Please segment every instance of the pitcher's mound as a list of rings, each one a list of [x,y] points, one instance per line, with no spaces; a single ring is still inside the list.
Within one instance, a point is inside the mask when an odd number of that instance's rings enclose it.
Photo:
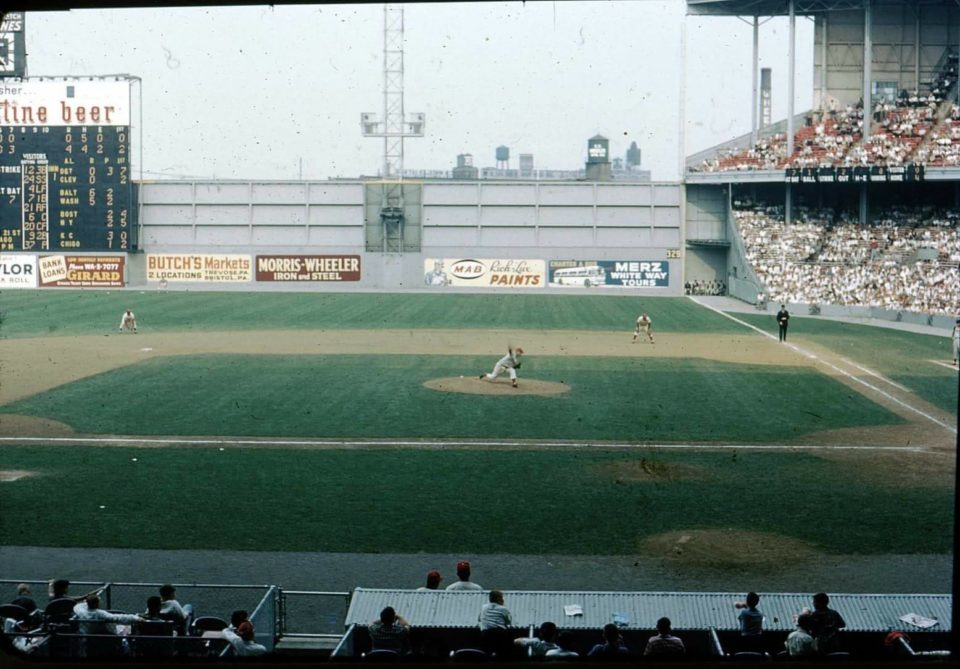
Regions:
[[[816,555],[816,548],[811,544],[799,539],[778,534],[730,529],[694,529],[668,532],[648,537],[641,542],[640,549],[641,553],[662,558],[670,562],[692,566],[722,568],[754,566],[787,566],[805,561]]]
[[[439,391],[467,394],[490,395],[529,395],[550,396],[563,394],[570,391],[570,387],[562,383],[553,382],[530,379],[521,379],[517,388],[513,388],[509,379],[498,379],[494,381],[481,380],[475,374],[468,377],[452,377],[427,380],[423,385],[428,388]]]

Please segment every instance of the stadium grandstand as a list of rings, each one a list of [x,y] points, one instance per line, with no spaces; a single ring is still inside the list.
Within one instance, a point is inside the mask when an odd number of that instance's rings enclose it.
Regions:
[[[958,313],[960,242],[957,225],[960,200],[960,88],[958,84],[958,40],[960,8],[951,1],[784,1],[774,2],[689,0],[689,14],[752,17],[754,34],[753,71],[757,72],[757,47],[761,17],[789,16],[787,118],[762,128],[759,111],[765,91],[759,91],[755,74],[752,101],[731,100],[727,103],[751,108],[751,132],[687,158],[685,181],[694,219],[712,201],[730,222],[729,282],[731,295],[749,301],[791,302],[818,310],[823,305],[950,315]],[[795,22],[800,15],[815,21],[813,109],[795,110]],[[724,252],[708,245],[723,242],[722,234],[697,234],[695,226],[686,240],[694,255],[715,256],[714,266]]]

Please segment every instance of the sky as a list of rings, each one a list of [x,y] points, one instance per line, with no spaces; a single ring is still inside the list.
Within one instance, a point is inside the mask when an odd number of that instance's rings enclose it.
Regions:
[[[609,138],[611,157],[623,157],[632,140],[642,149],[642,169],[651,170],[654,180],[678,180],[682,157],[750,131],[752,24],[734,17],[687,17],[683,0],[640,0],[633,2],[500,2],[413,4],[404,6],[404,82],[406,111],[426,113],[425,137],[405,140],[405,169],[450,170],[460,153],[471,153],[477,167],[494,166],[496,146],[507,145],[514,168],[520,153],[532,153],[537,169],[579,169],[586,160],[587,139],[599,133]],[[253,179],[322,179],[377,174],[383,163],[383,140],[361,137],[360,113],[383,113],[383,5],[260,6],[80,10],[26,13],[27,76],[91,76],[124,73],[141,78],[142,122],[133,132],[144,178]],[[787,116],[787,19],[777,17],[761,25],[759,66],[773,68],[773,118]],[[810,108],[813,95],[813,25],[808,19],[797,17],[796,112]],[[686,69],[681,65],[685,31]]]

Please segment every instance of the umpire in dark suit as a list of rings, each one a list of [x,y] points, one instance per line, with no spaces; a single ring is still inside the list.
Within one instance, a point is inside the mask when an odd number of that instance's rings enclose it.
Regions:
[[[780,310],[776,315],[776,319],[779,326],[779,341],[782,342],[786,341],[788,323],[790,316],[788,311],[786,310],[785,305],[781,304],[780,306]]]

